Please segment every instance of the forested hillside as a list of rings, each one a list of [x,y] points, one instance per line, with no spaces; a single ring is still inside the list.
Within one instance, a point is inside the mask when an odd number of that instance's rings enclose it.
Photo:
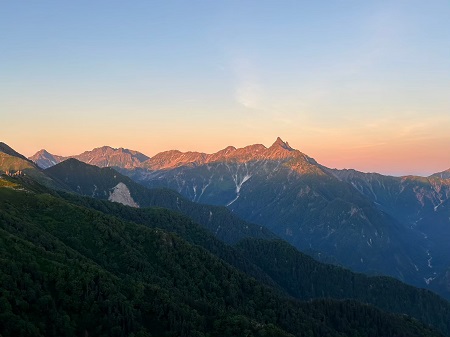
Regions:
[[[141,225],[74,204],[50,194],[15,189],[11,186],[0,188],[1,309],[1,336],[124,336],[133,334],[143,336],[229,336],[238,335],[261,336],[340,336],[344,335],[365,336],[373,335],[394,336],[439,336],[414,319],[385,313],[373,307],[351,301],[320,300],[306,303],[293,300],[247,276],[199,246],[192,245],[175,234]]]

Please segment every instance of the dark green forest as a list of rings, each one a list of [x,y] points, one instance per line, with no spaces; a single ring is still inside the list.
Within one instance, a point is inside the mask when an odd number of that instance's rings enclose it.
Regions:
[[[146,209],[138,210],[116,204],[68,195],[47,190],[37,184],[8,178],[10,182],[0,189],[0,336],[262,336],[440,336],[439,332],[406,315],[387,313],[373,306],[349,299],[338,300],[327,298],[303,301],[285,284],[269,273],[270,268],[257,266],[241,253],[249,243],[242,243],[235,249],[218,241],[199,226],[183,216],[163,209]],[[447,333],[441,326],[435,324],[436,328]]]
[[[206,230],[189,219],[169,210],[149,208],[145,209],[137,209],[110,202],[81,197],[73,194],[60,193],[58,194],[72,203],[95,209],[107,214],[113,215],[127,221],[163,229],[175,233],[189,242],[203,247],[216,256],[263,283],[276,288],[297,299],[306,300],[321,298],[352,299],[371,304],[390,312],[405,313],[434,326],[448,334],[450,330],[450,303],[430,291],[407,285],[393,278],[387,277],[371,277],[336,266],[321,263],[302,253],[283,240],[267,240],[248,238],[244,239],[234,247],[222,243]]]

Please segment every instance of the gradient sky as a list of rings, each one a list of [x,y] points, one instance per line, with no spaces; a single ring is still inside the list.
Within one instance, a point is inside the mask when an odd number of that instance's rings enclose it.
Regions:
[[[269,145],[279,136],[328,167],[348,168],[392,174],[429,174],[450,168],[450,0],[331,1],[113,1],[45,1],[0,0],[0,139],[28,157],[41,148],[60,155],[76,154],[103,145],[131,148],[150,155],[169,149],[215,152],[229,145],[239,147],[256,143]]]

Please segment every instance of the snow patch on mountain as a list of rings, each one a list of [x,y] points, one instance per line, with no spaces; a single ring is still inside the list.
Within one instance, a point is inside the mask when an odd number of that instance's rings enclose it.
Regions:
[[[108,201],[117,202],[122,204],[125,205],[138,208],[139,206],[133,199],[128,188],[124,183],[120,182],[115,186],[110,194]]]
[[[233,200],[226,204],[227,207],[234,203],[239,197],[239,193]]]
[[[428,285],[435,279],[436,279],[437,275],[436,277],[436,273],[434,273],[432,277],[426,278],[424,278],[425,283]]]
[[[431,263],[431,262],[433,258],[431,255],[429,250],[427,250],[426,253],[428,258],[427,259],[427,263],[429,268],[432,269],[433,267]]]
[[[251,175],[247,174],[243,177],[243,179],[239,182],[238,176],[237,174],[233,176],[232,176],[234,183],[235,181],[236,189],[236,193],[239,194],[242,186],[245,182],[251,178]]]

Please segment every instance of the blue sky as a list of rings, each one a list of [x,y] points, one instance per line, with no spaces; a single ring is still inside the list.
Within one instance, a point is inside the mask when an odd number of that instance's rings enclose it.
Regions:
[[[2,140],[28,156],[43,147],[54,153],[68,155],[103,145],[132,148],[151,155],[163,150],[174,149],[214,152],[228,145],[241,146],[256,143],[270,144],[277,136],[326,165],[395,174],[426,174],[450,168],[450,1],[120,1],[17,1],[0,1],[0,108]]]

